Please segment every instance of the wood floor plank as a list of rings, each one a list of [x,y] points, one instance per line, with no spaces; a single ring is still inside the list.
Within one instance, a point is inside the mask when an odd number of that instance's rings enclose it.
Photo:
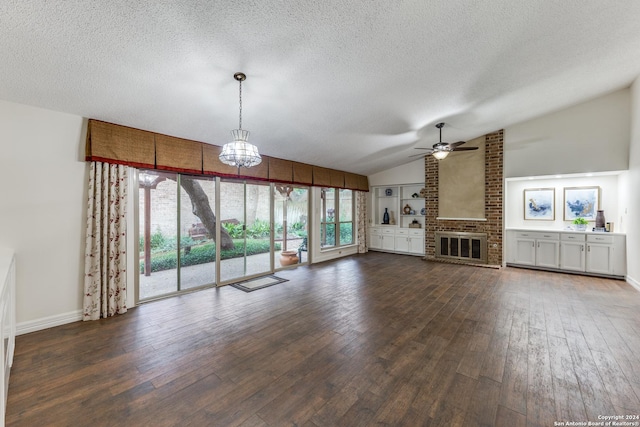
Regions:
[[[554,420],[597,421],[598,414],[640,413],[640,318],[640,293],[622,281],[509,268],[494,269],[428,262],[416,257],[372,252],[277,273],[289,281],[248,294],[229,287],[208,289],[141,305],[120,316],[93,322],[77,322],[17,337],[6,411],[6,426],[63,425],[113,426],[118,425],[331,426],[523,426],[550,425]]]
[[[592,420],[597,420],[598,415],[609,413],[615,413],[615,409],[607,392],[591,352],[583,336],[580,332],[572,331],[565,331],[567,336],[567,342],[573,362],[575,374],[579,384],[582,398],[587,415],[587,419]]]
[[[549,351],[549,347],[547,340],[546,331],[531,326],[528,331],[528,363],[527,404],[526,408],[527,424],[531,426],[545,426],[552,425],[556,419],[555,398],[550,364]]]
[[[550,365],[553,381],[556,416],[556,420],[587,420],[584,404],[581,394],[580,387],[575,373],[574,366],[566,339],[553,335],[548,336]]]
[[[480,377],[478,381],[469,407],[465,417],[465,426],[473,427],[478,426],[495,426],[495,422],[499,404],[501,392],[501,385],[493,380],[486,377]]]
[[[515,310],[510,336],[509,343],[502,382],[501,399],[501,405],[526,415],[527,402],[528,374],[528,336],[529,332],[528,321],[528,313],[524,310]]]

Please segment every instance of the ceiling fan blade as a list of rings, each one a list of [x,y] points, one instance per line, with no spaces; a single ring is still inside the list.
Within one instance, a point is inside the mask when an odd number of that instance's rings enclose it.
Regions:
[[[414,147],[414,149],[419,150],[426,150],[433,151],[433,148],[426,148],[418,147]]]
[[[450,151],[469,151],[476,150],[479,148],[477,147],[457,147],[455,148],[454,148]]]
[[[457,141],[459,142],[451,143],[448,145],[452,148],[453,148],[461,145],[466,143],[466,141]]]

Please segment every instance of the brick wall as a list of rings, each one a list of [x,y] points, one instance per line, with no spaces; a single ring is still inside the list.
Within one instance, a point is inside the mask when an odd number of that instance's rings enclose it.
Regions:
[[[437,220],[439,208],[438,190],[439,186],[438,161],[432,156],[425,156],[425,179],[427,194],[425,200],[427,211],[425,231],[425,259],[435,260],[435,231],[471,232],[486,233],[488,248],[488,263],[492,265],[502,265],[503,227],[503,146],[504,134],[503,129],[486,135],[485,148],[485,221],[453,220]]]

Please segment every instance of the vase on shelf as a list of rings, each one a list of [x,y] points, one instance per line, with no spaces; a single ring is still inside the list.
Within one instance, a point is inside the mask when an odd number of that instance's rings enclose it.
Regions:
[[[390,216],[389,218],[388,208],[385,208],[383,215],[383,224],[389,224]]]
[[[602,210],[597,210],[596,219],[596,228],[605,228],[605,220],[604,211]]]

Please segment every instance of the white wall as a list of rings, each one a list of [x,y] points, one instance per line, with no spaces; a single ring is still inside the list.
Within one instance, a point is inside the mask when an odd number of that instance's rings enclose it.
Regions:
[[[614,232],[624,232],[618,211],[619,207],[618,174],[587,177],[540,178],[521,180],[507,180],[505,188],[505,227],[509,228],[546,229],[556,229],[560,230],[573,222],[563,220],[564,187],[585,187],[600,186],[600,209],[604,210],[606,222],[614,222]],[[524,220],[524,189],[555,188],[555,221],[531,220]]]
[[[86,124],[82,117],[6,102],[0,100],[0,139],[2,143],[0,164],[0,246],[14,249],[16,253],[17,290],[16,295],[18,328],[50,317],[76,319],[81,314],[84,265],[84,235],[86,202],[86,166],[83,158]]]
[[[537,176],[589,172],[626,170],[628,166],[630,131],[630,89],[623,89],[587,102],[547,115],[505,128],[504,161],[504,177]]]
[[[425,165],[424,158],[420,157],[419,159],[406,164],[373,174],[368,176],[370,186],[391,185],[407,184],[420,183],[424,183],[425,177]]]
[[[625,206],[627,217],[627,252],[628,280],[640,290],[640,223],[637,218],[640,218],[640,77],[638,77],[631,87],[631,128],[629,158],[629,165],[628,184],[626,185]]]

